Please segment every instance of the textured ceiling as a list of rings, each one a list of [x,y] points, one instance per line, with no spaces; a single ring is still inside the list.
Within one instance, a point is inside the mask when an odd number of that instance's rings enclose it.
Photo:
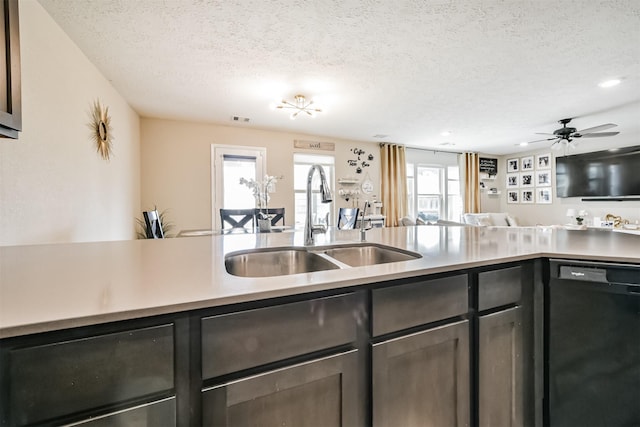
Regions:
[[[141,116],[196,121],[306,133],[331,138],[393,142],[436,149],[506,154],[524,150],[514,144],[540,138],[535,132],[552,132],[561,118],[576,117],[572,125],[580,129],[611,122],[620,125],[614,129],[640,142],[640,0],[599,1],[595,0],[326,0],[306,1],[264,0],[248,1],[172,0],[39,0],[45,9]],[[292,122],[284,111],[268,109],[273,100],[291,99],[299,93],[313,99],[325,111],[316,118],[301,117]],[[596,84],[612,76],[623,79],[622,85],[606,90]],[[627,140],[621,136],[591,140],[603,147]],[[249,117],[249,124],[232,123],[231,116]],[[446,138],[439,134],[447,129],[454,133]]]

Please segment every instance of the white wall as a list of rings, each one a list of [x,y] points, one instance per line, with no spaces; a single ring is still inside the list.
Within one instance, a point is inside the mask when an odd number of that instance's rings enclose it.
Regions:
[[[0,245],[8,245],[129,239],[134,237],[134,219],[140,210],[140,163],[139,118],[118,93],[35,0],[21,0],[19,4],[21,45],[23,130],[18,140],[0,139]],[[109,108],[114,136],[113,155],[109,162],[102,160],[92,144],[88,125],[92,103],[96,99]]]
[[[143,118],[141,122],[142,168],[142,209],[149,209],[157,206],[160,211],[167,210],[167,219],[175,224],[174,232],[191,229],[207,229],[212,227],[211,208],[211,144],[267,147],[267,174],[285,177],[277,183],[275,194],[271,194],[270,207],[284,206],[286,210],[286,221],[288,225],[293,224],[294,201],[293,192],[293,153],[300,152],[336,156],[336,178],[356,175],[353,167],[348,167],[347,160],[355,156],[349,151],[354,148],[360,148],[374,155],[371,166],[365,169],[374,185],[374,194],[380,198],[380,152],[378,143],[365,143],[283,132],[250,129],[237,126],[229,126]],[[335,151],[293,149],[295,139],[330,142],[335,142]],[[347,202],[335,194],[334,208],[350,206],[352,201]]]
[[[498,158],[498,174],[495,181],[495,185],[487,185],[496,187],[502,192],[498,197],[483,195],[482,212],[494,212],[499,211],[508,212],[518,218],[519,222],[525,225],[534,225],[538,224],[547,225],[570,223],[570,219],[566,217],[566,209],[573,208],[577,210],[582,209],[588,211],[587,224],[595,216],[602,218],[607,214],[613,214],[633,222],[640,221],[640,201],[608,202],[584,202],[581,197],[563,198],[557,198],[555,188],[555,157],[565,155],[564,151],[553,151],[546,146],[540,149],[504,156],[482,156]],[[551,171],[553,200],[551,204],[512,204],[506,202],[506,160],[512,158],[520,158],[545,153],[551,153],[552,159],[552,167]],[[577,154],[587,152],[598,151],[607,149],[605,138],[588,141],[580,141],[576,149],[566,153],[568,154]],[[627,146],[638,145],[638,136],[621,134],[617,136]]]

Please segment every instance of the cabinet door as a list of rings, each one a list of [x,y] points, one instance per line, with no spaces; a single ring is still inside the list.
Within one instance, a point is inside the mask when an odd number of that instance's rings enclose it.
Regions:
[[[258,426],[262,427],[277,426],[314,426],[323,427],[342,426],[347,427],[361,425],[357,381],[357,351],[353,350],[348,352],[268,372],[210,388],[203,391],[203,426]]]
[[[73,424],[74,426],[89,427],[115,427],[119,426],[136,427],[172,427],[176,426],[176,420],[175,397],[164,399],[164,400],[143,405],[99,417],[95,417],[84,422]]]
[[[373,369],[373,427],[411,426],[468,426],[470,421],[469,335],[469,321],[462,321],[387,341],[373,345],[372,363]]]
[[[479,426],[521,426],[523,422],[523,393],[525,378],[523,374],[522,337],[522,308],[518,306],[510,309],[479,317]]]

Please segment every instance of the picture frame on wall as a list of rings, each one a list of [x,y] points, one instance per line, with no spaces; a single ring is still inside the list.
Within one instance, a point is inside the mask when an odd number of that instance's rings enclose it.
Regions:
[[[517,188],[519,185],[519,174],[517,173],[506,174],[506,187],[509,188]]]
[[[534,176],[533,172],[527,172],[525,173],[520,173],[520,187],[533,187],[534,185]]]
[[[519,191],[517,190],[508,190],[507,193],[507,203],[519,203]]]
[[[551,186],[551,172],[549,171],[536,171],[536,175],[535,184],[538,187],[546,187]]]
[[[549,153],[544,153],[546,154],[541,154],[536,156],[536,166],[537,170],[551,169],[551,154]]]
[[[541,204],[551,204],[552,202],[552,195],[551,188],[540,188],[536,189],[536,203]]]
[[[511,159],[507,159],[507,173],[517,172],[520,170],[519,165],[519,160],[518,158],[515,158]]]
[[[530,171],[534,170],[534,157],[532,156],[527,156],[529,157],[525,157],[521,158],[520,164],[522,172],[523,171]]]
[[[520,203],[534,203],[535,193],[534,195],[534,190],[530,189],[526,189],[528,190],[522,190],[521,192]]]

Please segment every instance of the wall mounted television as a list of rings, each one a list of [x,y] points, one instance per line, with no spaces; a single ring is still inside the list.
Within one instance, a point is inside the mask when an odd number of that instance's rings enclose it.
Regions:
[[[622,198],[630,196],[640,196],[640,146],[633,146],[612,150],[607,150],[559,157],[555,158],[556,168],[556,196],[562,198],[571,197],[583,197]]]

